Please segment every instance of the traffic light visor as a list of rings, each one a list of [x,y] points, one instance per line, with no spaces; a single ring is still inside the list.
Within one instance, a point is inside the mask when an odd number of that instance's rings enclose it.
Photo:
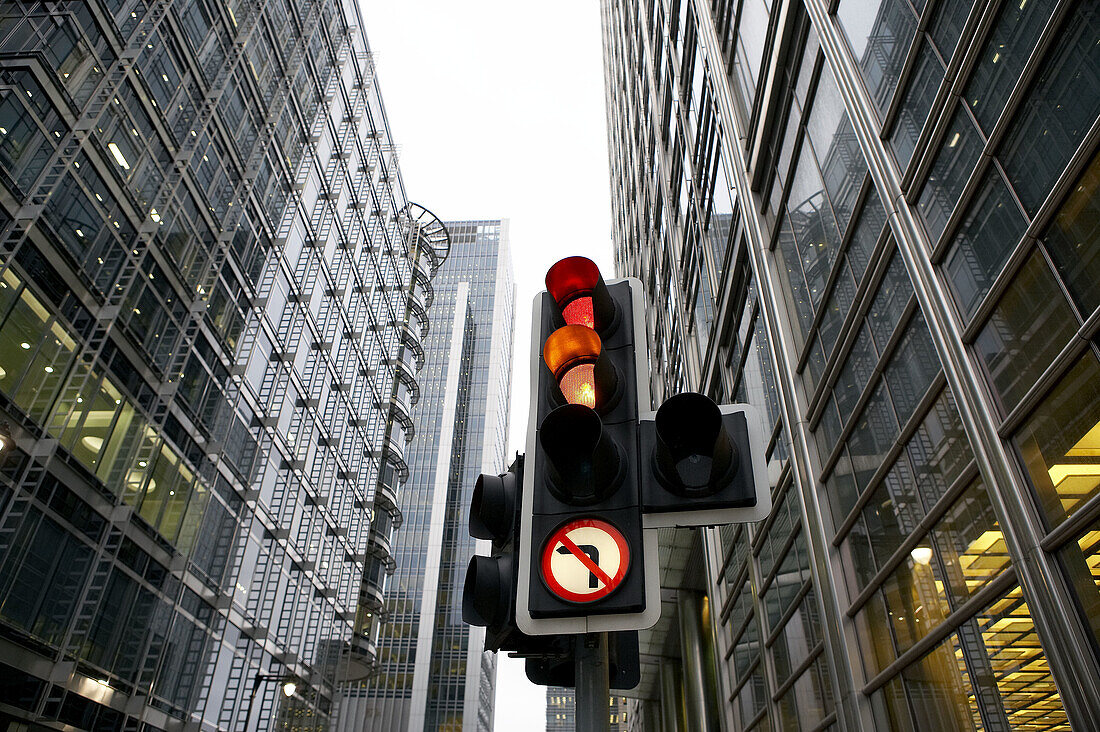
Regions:
[[[548,270],[545,280],[547,290],[556,304],[566,324],[584,326],[603,332],[608,328],[613,328],[616,320],[616,311],[598,267],[588,258],[581,256],[563,258]]]
[[[558,384],[567,402],[571,404],[581,404],[592,408],[596,407],[597,391],[595,365],[600,356],[602,348],[601,340],[593,329],[579,325],[566,325],[551,334],[544,345],[543,358]]]

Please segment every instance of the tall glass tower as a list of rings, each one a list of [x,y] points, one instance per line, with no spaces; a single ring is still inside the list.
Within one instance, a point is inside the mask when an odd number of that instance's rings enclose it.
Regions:
[[[0,4],[0,412],[1,430],[15,440],[0,464],[0,726],[114,730],[326,728],[338,685],[369,674],[375,664],[376,608],[405,461],[433,276],[447,254],[448,232],[429,212],[407,200],[356,3],[351,0],[109,0]]]
[[[1100,243],[1100,6],[1068,0],[602,0],[617,273],[640,277],[647,286],[656,398],[692,388],[724,401],[754,402],[767,417],[774,510],[766,522],[707,531],[690,547],[706,570],[697,595],[676,586],[680,640],[669,645],[681,661],[683,684],[657,684],[677,668],[671,659],[647,675],[641,693],[667,710],[683,704],[690,729],[1095,729],[1100,695]]]
[[[484,629],[466,625],[461,619],[462,589],[468,561],[478,548],[485,554],[488,542],[477,542],[467,534],[472,490],[480,473],[503,473],[512,458],[505,453],[508,433],[515,293],[506,220],[502,220],[446,222],[451,239],[450,257],[436,278],[432,325],[420,356],[426,363],[420,378],[423,403],[408,458],[410,476],[399,501],[403,522],[392,538],[396,567],[385,592],[385,621],[378,646],[379,670],[367,683],[349,684],[342,696],[336,730],[388,732],[454,730],[492,731],[495,687],[495,654],[483,652]]]

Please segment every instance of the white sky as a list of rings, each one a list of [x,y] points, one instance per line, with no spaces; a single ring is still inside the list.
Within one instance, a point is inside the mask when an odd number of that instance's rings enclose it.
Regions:
[[[594,259],[607,279],[613,275],[610,239],[610,205],[599,8],[598,0],[557,0],[545,4],[518,0],[359,0],[393,137],[401,147],[400,164],[408,196],[445,220],[508,218],[517,289],[510,451],[522,450],[527,428],[531,302],[550,264],[568,255],[583,254]],[[545,687],[531,685],[524,676],[523,663],[500,655],[497,686],[496,730],[543,730],[545,722]]]

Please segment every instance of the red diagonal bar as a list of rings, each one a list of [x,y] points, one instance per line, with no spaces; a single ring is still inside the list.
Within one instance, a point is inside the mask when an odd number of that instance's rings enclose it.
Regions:
[[[565,534],[562,534],[560,541],[570,552],[580,560],[585,567],[608,587],[612,586],[612,581],[608,574],[605,572]]]

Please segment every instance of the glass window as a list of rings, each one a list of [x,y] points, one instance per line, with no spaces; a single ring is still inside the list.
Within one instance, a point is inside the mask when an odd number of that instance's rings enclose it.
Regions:
[[[1064,27],[1062,37],[1052,45],[1053,55],[1048,58],[1019,111],[998,155],[1013,186],[1026,210],[1033,215],[1048,195],[1070,159],[1100,113],[1100,74],[1095,73],[1100,66],[1100,8],[1092,3],[1076,3]]]
[[[910,162],[918,138],[927,118],[937,91],[944,77],[944,66],[930,44],[925,41],[920,49],[904,100],[900,107],[890,141],[901,170],[905,170]],[[948,2],[942,6],[966,7],[963,2]]]
[[[976,339],[975,345],[989,372],[1006,412],[1011,411],[1076,332],[1078,324],[1070,307],[1063,296],[1042,254],[1036,249],[1015,277]]]
[[[931,24],[930,33],[938,51],[945,62],[949,62],[955,50],[972,3],[967,0],[957,2],[941,2],[935,9]]]
[[[866,405],[848,441],[849,450],[853,463],[857,484],[861,490],[866,487],[870,479],[883,463],[898,433],[898,423],[890,403],[889,393],[885,383],[881,382]]]
[[[987,134],[991,132],[1004,107],[1012,88],[1017,84],[1022,70],[1043,28],[1056,4],[1055,0],[1032,0],[1026,3],[1012,2],[1004,3],[995,25],[972,74],[965,96],[980,126]],[[955,5],[963,3],[945,3],[945,5]]]
[[[986,487],[977,480],[956,500],[932,530],[933,545],[923,557],[914,557],[938,564],[942,562],[948,593],[954,607],[958,607],[973,594],[1001,573],[1011,562]]]
[[[861,70],[864,82],[881,114],[885,114],[895,89],[917,26],[917,19],[907,0],[875,0],[871,3],[860,0],[842,0],[837,11],[837,17],[846,34],[854,55]]]
[[[971,670],[972,678],[984,688],[978,693],[988,728],[1067,729],[1069,725],[1027,604],[1017,586],[1005,596],[977,615],[968,629],[977,630],[973,641],[963,644],[963,656]],[[964,631],[961,635],[965,640],[968,634]]]
[[[970,204],[961,226],[950,246],[944,264],[955,297],[961,311],[968,317],[973,313],[1019,241],[1026,227],[1026,223],[996,167],[992,166]]]
[[[894,406],[900,422],[905,424],[912,415],[940,368],[940,364],[922,313],[918,312],[911,320],[900,340],[886,368],[884,377],[889,385]]]
[[[1022,458],[1050,527],[1058,525],[1100,490],[1100,470],[1095,457],[1100,454],[1100,362],[1090,350],[1068,371],[1027,421],[1016,432],[1013,441]]]
[[[909,700],[912,714],[912,728],[919,730],[953,730],[958,732],[984,728],[976,706],[973,701],[975,697],[966,665],[959,660],[962,653],[959,636],[953,633],[931,652],[902,671],[901,680]]]
[[[1058,553],[1078,598],[1087,625],[1091,628],[1096,639],[1100,644],[1100,520],[1093,522],[1076,542],[1071,542]]]
[[[925,225],[932,246],[938,241],[972,171],[981,151],[983,143],[973,123],[961,105],[954,115],[943,139],[942,146],[932,166],[928,180],[920,194],[916,208]]]
[[[908,276],[902,256],[895,251],[867,315],[874,342],[880,352],[884,350],[892,335],[913,293],[913,288]]]
[[[972,461],[973,455],[950,387],[946,387],[906,446],[911,461],[921,497],[927,512],[946,492]]]
[[[1098,153],[1073,189],[1044,235],[1043,242],[1082,317],[1086,318],[1100,306],[1100,219],[1100,153]]]

